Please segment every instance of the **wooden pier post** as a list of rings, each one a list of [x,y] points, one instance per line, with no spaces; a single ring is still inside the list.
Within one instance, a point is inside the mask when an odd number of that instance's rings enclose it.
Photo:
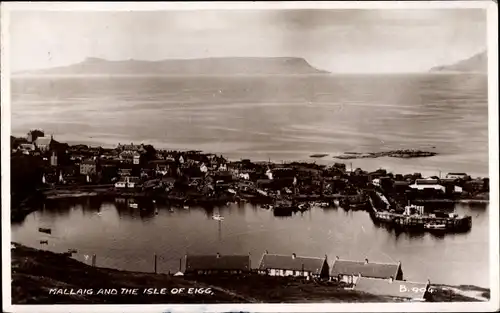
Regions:
[[[95,267],[96,265],[96,254],[93,254],[92,259],[92,266]]]
[[[182,272],[182,258],[180,258],[179,261],[179,272]]]

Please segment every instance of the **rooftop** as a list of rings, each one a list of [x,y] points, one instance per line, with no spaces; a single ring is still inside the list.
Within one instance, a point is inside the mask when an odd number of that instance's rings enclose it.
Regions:
[[[250,255],[223,255],[217,254],[215,255],[186,255],[186,271],[207,270],[243,270],[247,271],[250,270]]]
[[[322,268],[325,260],[320,258],[289,255],[285,255],[267,254],[265,253],[262,257],[259,267],[259,269],[263,270],[268,269],[276,269],[291,270],[302,271],[302,270],[315,273],[316,274],[320,274]]]
[[[52,139],[51,137],[38,137],[35,141],[36,144],[39,145],[49,145]]]
[[[428,282],[423,283],[393,280],[392,282],[390,281],[372,278],[360,277],[357,281],[354,288],[355,290],[377,295],[410,299],[424,299],[424,298],[429,286]]]
[[[357,261],[336,259],[334,262],[331,269],[331,276],[346,275],[356,275],[360,274],[365,277],[382,278],[389,278],[391,277],[396,278],[401,265],[398,263],[377,263],[362,261]]]
[[[439,183],[440,182],[436,179],[416,179],[415,184],[418,185],[438,185]]]

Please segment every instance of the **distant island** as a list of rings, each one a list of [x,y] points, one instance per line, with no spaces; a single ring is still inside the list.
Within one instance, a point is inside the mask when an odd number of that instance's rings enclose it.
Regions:
[[[18,72],[13,74],[19,76],[50,76],[65,75],[69,76],[90,75],[209,75],[295,75],[318,74],[328,74],[329,72],[315,68],[302,58],[288,57],[223,57],[219,58],[187,59],[171,59],[155,61],[133,60],[114,61],[98,58],[88,58],[79,63],[65,66],[39,70]]]
[[[370,152],[366,153],[352,152],[346,152],[342,155],[334,156],[334,158],[339,159],[351,159],[374,158],[384,157],[403,158],[412,158],[429,157],[437,155],[437,153],[417,150],[411,149],[406,149],[404,150],[397,150],[381,152]]]
[[[488,68],[487,51],[482,52],[477,54],[467,59],[458,62],[453,64],[446,65],[434,67],[430,69],[430,72],[482,72],[486,73]]]

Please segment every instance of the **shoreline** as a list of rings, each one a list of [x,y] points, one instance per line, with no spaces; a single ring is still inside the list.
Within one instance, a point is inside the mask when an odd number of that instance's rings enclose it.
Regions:
[[[167,195],[149,194],[145,191],[125,190],[121,190],[111,187],[105,190],[101,187],[81,186],[79,187],[50,189],[50,190],[41,191],[41,194],[47,199],[55,199],[74,198],[92,196],[114,196],[118,197],[123,196],[150,198],[162,198],[172,200],[189,200],[187,196],[181,198]],[[461,198],[456,199],[444,199],[416,200],[417,202],[452,203],[475,203],[488,204],[490,199]],[[327,200],[331,198],[327,195],[299,195],[295,198],[299,200],[304,199]],[[248,199],[255,198],[260,198],[258,197],[245,197],[240,194],[239,197]],[[236,197],[226,197],[223,199],[233,199]],[[266,199],[267,197],[262,196],[261,199]],[[349,197],[346,194],[345,197]]]
[[[151,200],[155,199],[162,200],[178,204],[186,204],[194,206],[215,205],[221,205],[227,203],[249,202],[255,205],[260,204],[270,204],[275,200],[269,197],[256,195],[252,196],[246,196],[242,194],[236,196],[234,195],[214,198],[200,197],[194,198],[174,196],[167,194],[150,194],[144,191],[124,190],[118,190],[112,187],[108,188],[87,186],[76,186],[78,187],[61,188],[38,191],[29,199],[25,200],[17,209],[11,210],[11,221],[21,221],[28,215],[38,210],[32,205],[28,204],[34,200],[57,200],[72,199],[90,197],[125,197]],[[470,204],[489,204],[489,199],[477,199],[471,198],[469,199],[446,199],[420,200],[420,203],[425,203]],[[311,201],[331,201],[332,197],[316,195],[298,195],[295,199],[302,202]]]
[[[217,276],[178,277],[170,274],[125,271],[109,268],[93,267],[59,253],[32,248],[13,242],[11,246],[12,263],[12,302],[16,304],[52,304],[56,303],[79,304],[96,304],[183,303],[265,303],[328,302],[332,303],[353,302],[375,303],[380,302],[401,302],[402,300],[345,289],[333,283],[317,283],[282,277],[274,277],[255,275],[233,277],[229,279]],[[72,296],[68,293],[60,295],[49,295],[50,288],[63,288],[67,290],[102,288],[163,288],[180,287],[211,288],[215,294],[211,296],[173,295],[135,296],[129,297],[121,295],[101,296]],[[456,286],[431,283],[432,299],[428,302],[478,302],[488,300],[490,289],[476,286],[464,285]]]

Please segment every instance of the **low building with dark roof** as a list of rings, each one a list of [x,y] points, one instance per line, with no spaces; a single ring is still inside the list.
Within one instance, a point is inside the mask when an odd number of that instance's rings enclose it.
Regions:
[[[313,278],[328,278],[329,268],[326,256],[324,258],[297,256],[295,253],[291,255],[284,255],[268,254],[267,250],[262,257],[259,266],[259,273],[271,276],[285,276],[304,277],[308,279]]]
[[[350,284],[355,284],[359,276],[378,279],[389,280],[393,279],[396,280],[403,280],[403,273],[401,263],[383,263],[369,262],[367,258],[365,261],[342,260],[337,257],[332,266],[330,276],[332,280],[341,281]]]
[[[186,255],[186,264],[185,275],[215,275],[234,274],[232,275],[249,273],[251,270],[250,263],[251,265],[250,255],[222,255],[218,253],[215,255]]]
[[[401,299],[412,301],[425,301],[429,299],[430,291],[429,293],[430,282],[413,282],[397,280],[385,280],[363,277],[358,277],[354,290],[376,295]]]

